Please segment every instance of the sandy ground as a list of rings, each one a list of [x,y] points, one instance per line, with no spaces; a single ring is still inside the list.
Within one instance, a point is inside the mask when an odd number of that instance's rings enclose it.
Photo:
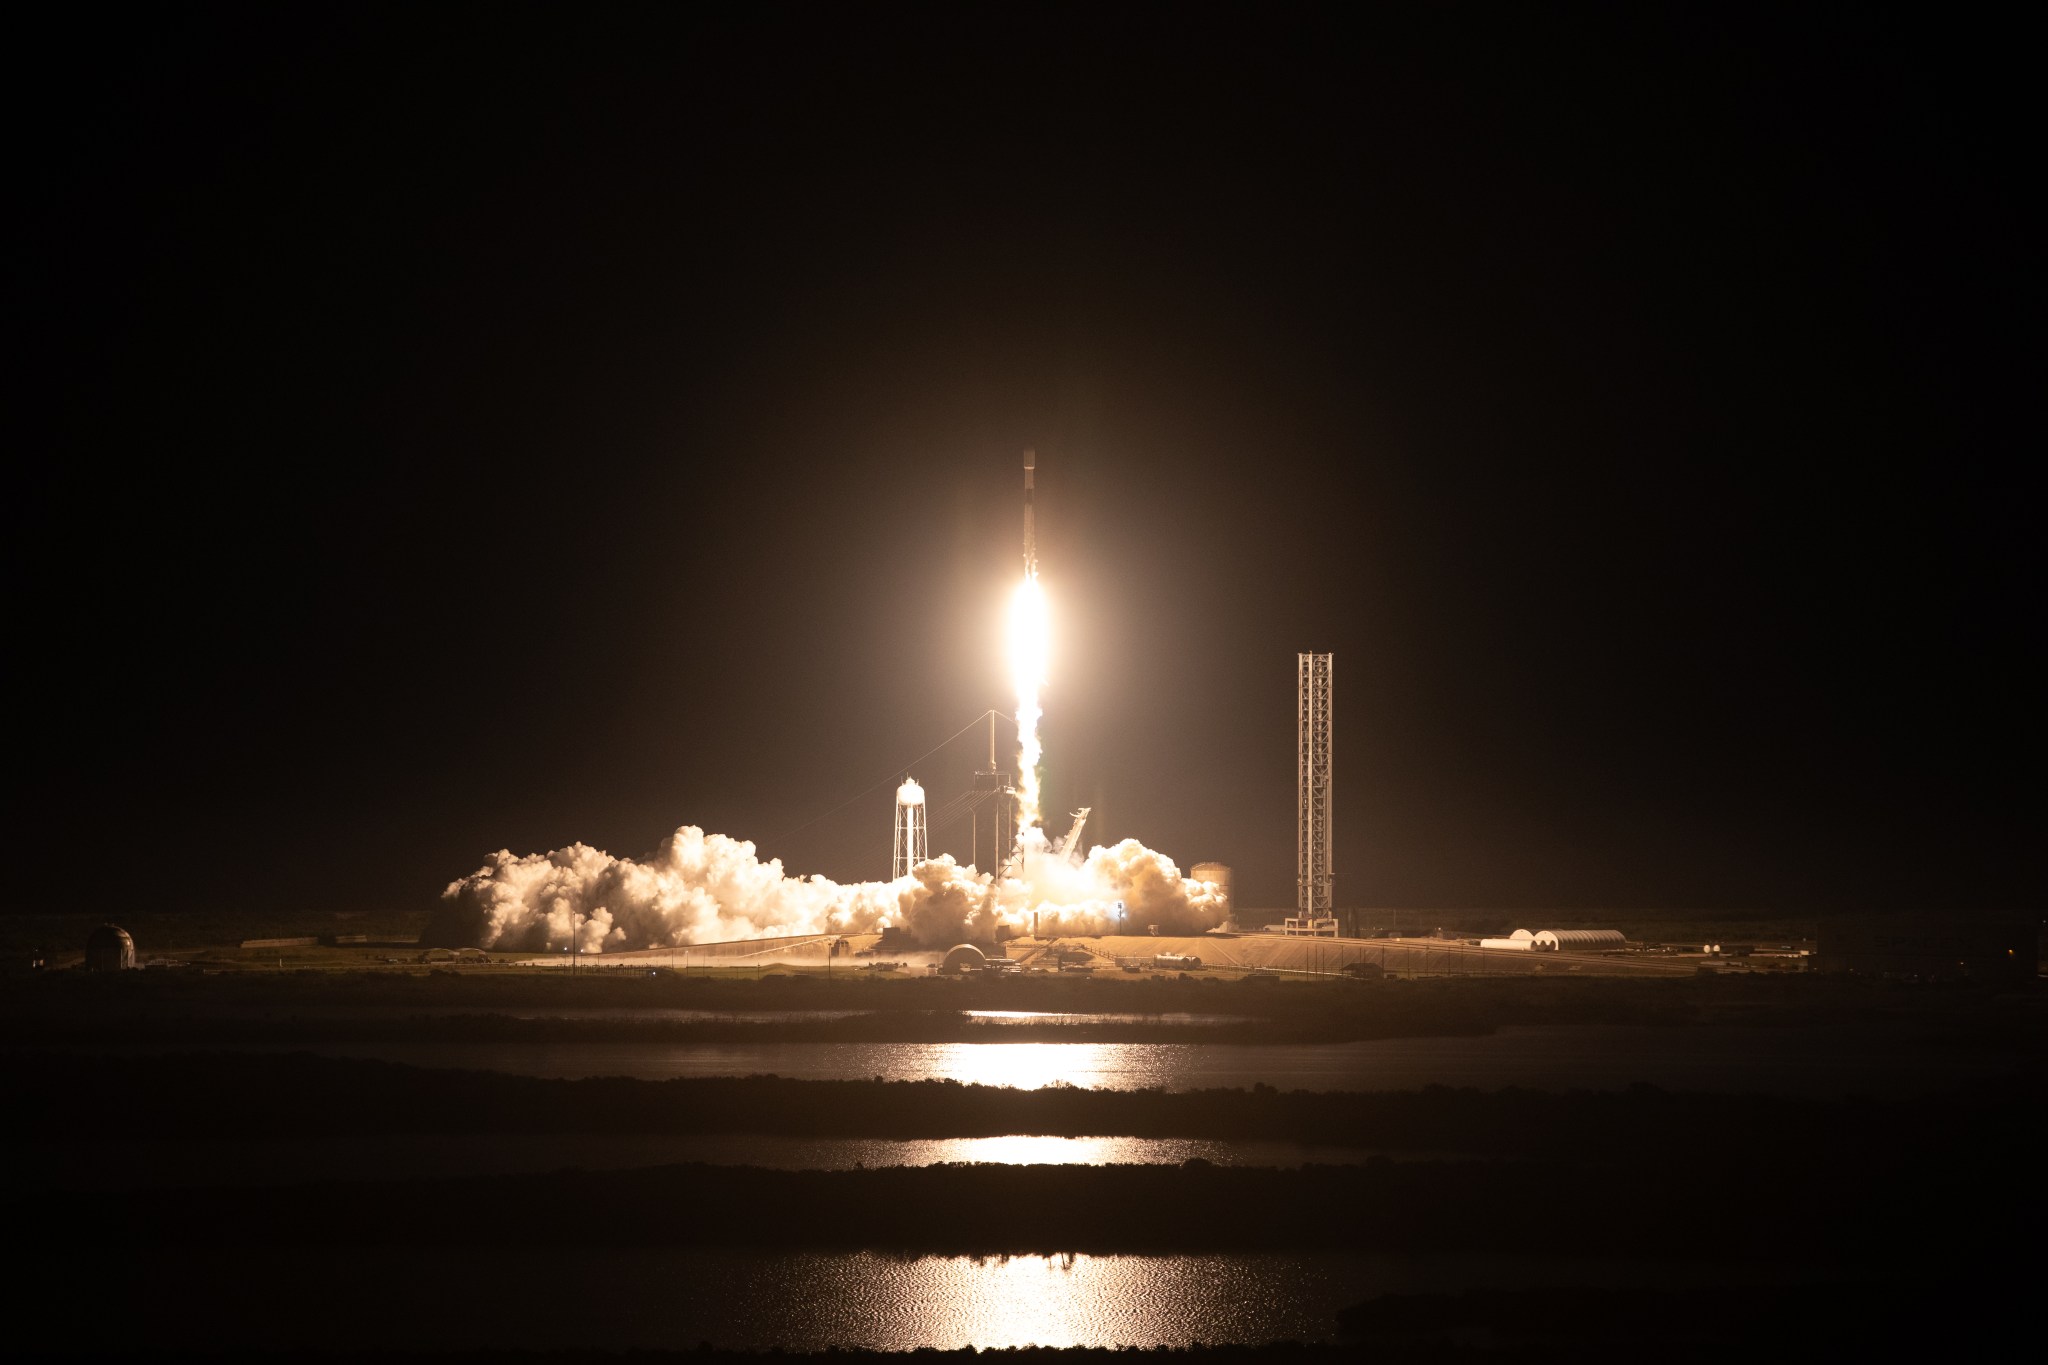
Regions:
[[[1155,971],[1154,960],[1160,953],[1201,959],[1201,970],[1235,976],[1257,970],[1288,974],[1334,975],[1354,963],[1372,964],[1391,974],[1573,974],[1589,976],[1668,976],[1693,974],[1699,963],[1692,957],[1629,953],[1580,955],[1492,949],[1431,939],[1347,939],[1250,934],[1183,936],[1117,935],[1068,937],[1043,941],[1020,937],[1005,944],[1008,957],[1021,961],[1026,970],[1054,968],[1053,947],[1086,954],[1096,972],[1121,971],[1120,960],[1138,959],[1142,973]],[[610,953],[578,959],[584,967],[693,967],[786,966],[799,969],[825,967],[832,936],[822,935]],[[871,962],[877,935],[850,935],[841,954],[831,959],[834,969],[859,970]],[[944,955],[933,952],[888,953],[911,971],[921,971]],[[568,965],[566,954],[520,959],[522,965],[561,967]]]

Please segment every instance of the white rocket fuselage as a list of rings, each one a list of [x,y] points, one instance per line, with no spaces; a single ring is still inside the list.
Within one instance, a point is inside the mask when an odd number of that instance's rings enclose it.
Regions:
[[[1027,576],[1035,575],[1036,567],[1034,501],[1035,450],[1027,449],[1023,455],[1024,485],[1023,536],[1024,565]]]

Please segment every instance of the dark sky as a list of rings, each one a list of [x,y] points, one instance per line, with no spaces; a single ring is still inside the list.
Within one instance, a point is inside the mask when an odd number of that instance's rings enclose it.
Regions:
[[[1049,806],[1095,805],[1096,833],[1236,866],[1243,904],[1292,899],[1294,652],[1337,652],[1337,898],[1368,907],[2014,907],[2042,902],[2041,531],[2021,472],[2041,457],[2037,106],[2020,36],[1943,10],[1730,17],[1726,6],[1247,9],[517,8],[66,9],[62,27],[18,31],[10,65],[8,650],[16,723],[8,909],[421,907],[494,848],[534,852],[578,839],[633,855],[682,822],[757,840],[797,871],[876,876],[887,858],[885,792],[811,822],[1008,698],[999,623],[1017,568],[1018,450],[1040,450],[1042,556],[1059,632],[1047,721]],[[919,769],[942,800],[975,758],[964,742]]]

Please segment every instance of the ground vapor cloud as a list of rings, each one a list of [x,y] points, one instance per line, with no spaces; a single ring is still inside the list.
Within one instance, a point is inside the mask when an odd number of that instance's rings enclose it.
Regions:
[[[1197,932],[1221,923],[1228,909],[1217,885],[1181,877],[1173,861],[1132,839],[1094,848],[1078,864],[1054,852],[1036,826],[1025,831],[1009,874],[998,878],[941,855],[895,881],[842,884],[823,877],[791,877],[776,859],[761,861],[753,844],[684,825],[641,860],[619,858],[581,843],[542,854],[494,853],[478,870],[449,884],[428,931],[433,942],[517,951],[559,950],[573,945],[585,953],[669,947],[780,935],[874,932],[894,926],[929,948],[993,938],[998,923],[1029,931],[1035,915],[1041,934],[1114,932],[1119,926],[1115,906],[1123,901],[1125,925],[1158,925],[1164,932]]]

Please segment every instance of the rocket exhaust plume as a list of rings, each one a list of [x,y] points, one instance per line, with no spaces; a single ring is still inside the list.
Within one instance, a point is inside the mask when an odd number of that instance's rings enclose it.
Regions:
[[[771,936],[903,930],[926,948],[994,938],[998,924],[1017,929],[1036,924],[1041,935],[1115,933],[1124,922],[1157,925],[1168,933],[1198,933],[1221,922],[1229,908],[1220,885],[1182,878],[1172,861],[1131,839],[1091,850],[1082,862],[1050,844],[1041,826],[1041,694],[1048,677],[1049,615],[1037,572],[1033,499],[1035,454],[1024,452],[1024,575],[1011,600],[1008,641],[1020,739],[1018,826],[1011,855],[990,871],[961,866],[950,856],[927,858],[909,841],[890,881],[841,884],[822,877],[790,877],[778,860],[761,861],[753,845],[686,825],[640,861],[621,859],[581,843],[540,855],[493,854],[479,870],[450,884],[424,938],[431,944],[539,951],[575,945],[584,953],[670,947]]]
[[[1079,865],[1049,846],[1041,829],[1026,830],[1013,861],[1002,875],[981,872],[941,854],[891,881],[842,884],[823,877],[789,877],[778,860],[760,860],[753,844],[685,826],[642,859],[622,859],[581,843],[545,854],[494,853],[477,871],[450,884],[422,939],[437,946],[477,946],[512,951],[550,951],[574,945],[583,953],[674,947],[778,935],[873,932],[894,926],[928,948],[943,948],[967,940],[990,941],[999,923],[1022,929],[1037,919],[1042,935],[1117,932],[1117,902],[1124,902],[1130,924],[1158,924],[1165,933],[1197,933],[1222,921],[1228,907],[1219,885],[1182,878],[1172,861],[1132,840],[1093,849]]]
[[[1011,600],[1008,635],[1008,651],[1016,697],[1019,753],[1018,837],[1042,820],[1039,767],[1043,756],[1038,728],[1042,715],[1040,694],[1047,681],[1049,648],[1049,617],[1036,563],[1034,498],[1035,451],[1024,451],[1023,577]]]

